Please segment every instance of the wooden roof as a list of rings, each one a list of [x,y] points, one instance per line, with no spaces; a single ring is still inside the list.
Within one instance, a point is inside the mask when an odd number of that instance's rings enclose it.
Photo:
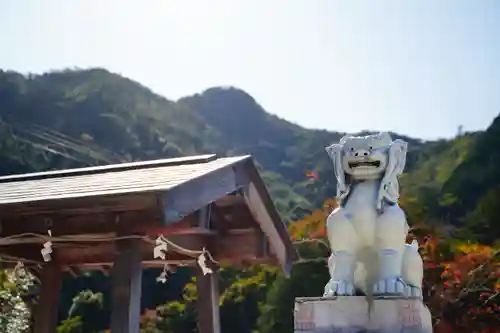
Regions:
[[[130,193],[139,193],[153,191],[165,191],[189,181],[238,162],[248,157],[242,157],[217,159],[215,155],[206,155],[184,158],[179,158],[104,166],[27,174],[0,177],[0,204],[8,204],[48,200],[125,194]]]
[[[7,245],[6,239],[24,233],[43,234],[50,228],[55,235],[101,234],[112,232],[116,234],[150,234],[155,230],[169,230],[193,226],[193,217],[200,216],[206,206],[214,213],[209,219],[225,236],[238,234],[240,238],[218,237],[222,244],[226,240],[226,251],[230,251],[232,245],[236,249],[239,244],[227,244],[246,237],[244,231],[254,225],[264,234],[273,256],[286,271],[296,255],[287,231],[278,214],[250,156],[218,158],[214,155],[197,156],[58,171],[53,171],[0,177],[0,253],[16,254],[21,257],[30,257],[24,247],[12,250],[16,245]],[[110,244],[101,243],[103,251]],[[98,251],[97,246],[86,252]],[[201,225],[194,223],[198,230]],[[69,247],[64,253],[70,253]]]

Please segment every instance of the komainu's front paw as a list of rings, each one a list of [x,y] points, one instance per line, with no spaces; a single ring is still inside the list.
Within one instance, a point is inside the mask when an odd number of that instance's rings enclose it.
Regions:
[[[373,291],[373,296],[381,296],[385,295],[404,296],[407,290],[407,284],[399,277],[393,277],[395,278],[384,279],[380,280],[374,284]]]
[[[355,288],[353,284],[353,283],[346,281],[336,281],[330,280],[326,286],[325,287],[324,297],[341,296],[354,296],[355,294]]]
[[[423,295],[422,294],[422,289],[419,287],[408,284],[405,293],[406,297],[411,298],[415,298],[419,297],[420,299]]]

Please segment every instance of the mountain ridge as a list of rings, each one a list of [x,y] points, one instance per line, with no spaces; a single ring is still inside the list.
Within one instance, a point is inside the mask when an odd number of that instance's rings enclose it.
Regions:
[[[23,172],[43,168],[63,168],[93,164],[102,164],[207,153],[215,153],[219,155],[251,154],[256,160],[278,208],[286,220],[293,220],[321,205],[323,199],[334,195],[335,184],[331,162],[323,148],[338,140],[347,133],[323,130],[308,129],[269,113],[248,93],[237,87],[212,87],[174,101],[155,93],[147,87],[128,78],[101,68],[92,69],[62,70],[36,75],[24,75],[11,71],[0,71],[0,100],[2,104],[0,111],[0,135],[6,139],[0,149],[0,157],[4,162],[0,172],[16,169]],[[391,132],[393,138],[401,138],[409,143],[406,173],[408,177],[402,179],[403,192],[419,197],[423,196],[421,190],[427,187],[410,180],[414,174],[430,183],[428,192],[440,198],[450,186],[446,178],[435,181],[417,169],[421,168],[431,175],[438,166],[425,161],[434,161],[461,142],[485,136],[486,131],[463,135],[453,139],[428,141]],[[461,162],[448,157],[447,173],[438,173],[443,177],[450,177]],[[320,178],[316,182],[306,175],[314,170]],[[21,156],[16,152],[23,149],[30,152]],[[364,135],[373,132],[363,131],[355,134]],[[440,211],[439,207],[431,207],[431,211]],[[473,146],[464,144],[463,150]],[[51,151],[59,153],[56,158]],[[439,163],[446,164],[444,158]]]

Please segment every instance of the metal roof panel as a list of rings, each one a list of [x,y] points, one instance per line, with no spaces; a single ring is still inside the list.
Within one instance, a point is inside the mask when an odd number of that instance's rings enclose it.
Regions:
[[[46,200],[65,199],[93,196],[124,194],[168,190],[187,181],[250,158],[250,156],[220,158],[216,159],[211,154],[208,159],[198,159],[198,163],[192,158],[188,164],[176,163],[168,163],[168,160],[150,161],[134,166],[130,164],[77,169],[73,172],[66,170],[59,172],[40,173],[15,176],[8,176],[0,179],[0,205],[5,204],[23,203]]]

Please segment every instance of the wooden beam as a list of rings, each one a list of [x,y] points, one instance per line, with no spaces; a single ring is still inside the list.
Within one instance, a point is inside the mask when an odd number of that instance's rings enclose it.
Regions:
[[[140,246],[139,240],[122,240],[117,242],[119,253],[115,260],[112,272],[112,300],[111,333],[139,333],[140,325],[140,311],[141,289],[142,272]]]
[[[84,264],[90,264],[107,265],[112,264],[117,254],[117,249],[113,241],[105,243],[93,243],[81,244],[77,246],[63,247],[52,246],[57,255],[61,264],[67,266],[80,266]],[[26,260],[32,262],[37,262],[43,265],[43,259],[40,253],[40,246],[30,245],[12,245],[5,248],[1,248],[1,253],[15,258],[21,261]],[[140,249],[143,260],[153,260],[153,249],[155,245],[140,241]],[[174,252],[167,253],[167,260],[173,260],[173,261],[190,259],[191,257]]]
[[[229,259],[215,259],[222,265],[230,265],[236,267],[244,268],[250,265],[270,265],[275,266],[279,264],[275,258],[269,257],[264,257],[249,256],[245,257],[240,257],[237,261]],[[197,260],[194,258],[187,258],[184,260],[169,260],[165,261],[157,260],[153,260],[143,261],[143,268],[162,268],[166,263],[172,266],[197,266]]]
[[[229,229],[243,229],[255,227],[260,228],[259,224],[254,219],[246,205],[230,206],[225,206],[221,207],[216,205],[212,205],[211,212],[213,227],[217,230],[222,233]]]
[[[107,277],[108,276],[109,276],[112,269],[112,266],[106,265],[100,265],[98,268],[98,269],[103,275]]]
[[[34,233],[46,236],[49,229],[51,230],[53,235],[66,235],[102,233],[107,233],[114,232],[117,226],[118,221],[123,221],[120,223],[129,223],[137,220],[142,212],[133,212],[124,214],[112,213],[82,214],[80,215],[66,215],[60,214],[58,215],[36,216],[12,218],[4,218],[2,221],[4,226],[2,236],[12,236],[27,233]],[[146,213],[144,219],[149,219]]]
[[[230,265],[236,267],[245,268],[251,265],[270,265],[275,266],[280,263],[274,258],[270,257],[263,257],[247,256],[249,257],[238,258],[238,261],[224,259],[222,260],[216,259],[222,265]],[[197,266],[197,258],[185,257],[176,256],[176,257],[162,261],[164,260],[148,260],[142,261],[142,266],[144,269],[149,268],[163,268],[165,264],[167,264],[173,267],[180,266]],[[102,271],[102,267],[110,264],[106,262],[100,263],[90,263],[78,264],[79,269]]]
[[[154,217],[148,218],[148,213],[138,212],[129,212],[118,215],[108,215],[110,216],[96,215],[82,216],[74,220],[66,220],[68,224],[58,223],[59,228],[53,223],[51,228],[45,227],[43,223],[35,223],[28,225],[21,223],[10,223],[8,228],[2,235],[3,237],[24,235],[29,232],[32,236],[14,237],[7,239],[0,239],[0,247],[7,245],[20,243],[43,243],[47,240],[49,228],[54,237],[67,236],[72,236],[72,240],[77,239],[83,240],[88,239],[110,238],[114,237],[117,231],[127,234],[139,234],[156,237],[160,234],[166,236],[198,232],[196,227],[190,227],[196,224],[196,217],[191,215],[178,222],[165,226],[156,224],[161,220]]]
[[[56,260],[44,264],[40,277],[41,287],[40,296],[38,304],[35,308],[34,323],[35,321],[34,329],[34,333],[55,333],[58,319],[59,300],[62,276],[62,270],[60,265]]]
[[[257,258],[263,253],[262,233],[259,229],[239,229],[229,230],[224,234],[217,238],[214,256],[219,260],[225,260],[237,263],[240,259],[244,260],[250,257]]]
[[[241,195],[237,194],[233,194],[221,198],[217,200],[214,204],[218,207],[226,207],[230,206],[231,207],[235,206],[239,207],[240,206],[245,205],[245,203],[244,199]]]
[[[211,220],[211,205],[205,205],[200,208],[197,212],[197,226],[200,228],[208,230],[212,229]]]
[[[76,278],[82,275],[82,274],[81,270],[77,267],[73,266],[66,266],[66,268],[65,270],[74,278]]]
[[[197,269],[196,281],[196,285],[198,297],[197,303],[198,315],[198,333],[221,333],[219,305],[219,275],[218,270],[214,268],[212,274],[204,275],[200,269]]]
[[[210,209],[210,211],[211,227],[219,232],[222,232],[227,229],[231,227],[231,221],[228,220],[219,210],[216,206],[212,205]]]
[[[117,212],[104,212],[80,214],[50,214],[34,216],[7,217],[2,219],[2,228],[1,235],[4,237],[28,233],[40,234],[46,236],[49,228],[54,236],[65,235],[114,233],[118,230],[126,230],[130,233],[140,232],[141,233],[147,233],[149,229],[153,229],[161,226],[162,217],[160,211],[150,210],[141,210],[137,211]]]
[[[204,247],[210,250],[216,260],[226,263],[239,264],[243,262],[256,262],[267,259],[268,255],[265,251],[262,232],[257,229],[240,229],[228,230],[223,234],[197,229],[185,230],[185,234],[168,237],[171,242],[188,250],[199,251]],[[80,266],[86,264],[111,264],[118,253],[114,242],[94,242],[65,244],[63,248],[58,242],[53,242],[53,248],[56,253],[61,264],[71,266]],[[33,261],[44,262],[40,253],[41,244],[16,244],[7,246],[0,246],[0,254],[10,255],[10,256]],[[183,253],[170,245],[171,251],[167,252],[166,258],[167,262],[194,262],[196,258]],[[143,261],[154,261],[153,254],[154,243],[141,240],[139,245]]]
[[[260,196],[254,183],[250,182],[249,186],[244,191],[244,197],[251,212],[255,219],[260,225],[261,230],[266,234],[270,241],[270,246],[280,262],[283,269],[288,270],[287,263],[289,262],[289,258],[286,247],[277,230],[274,225],[274,223],[266,208],[265,204]]]
[[[158,206],[158,196],[154,193],[143,193],[139,194],[129,194],[101,196],[92,196],[81,198],[73,198],[54,200],[38,201],[16,204],[6,204],[0,205],[0,218],[24,216],[37,216],[57,214],[61,213],[74,215],[104,212],[117,212],[122,211],[145,210]]]
[[[113,262],[113,258],[117,255],[117,250],[112,241],[110,244],[97,244],[93,246],[82,248],[68,248],[63,250],[65,254],[61,254],[61,260],[65,263],[75,265],[97,263],[102,265],[108,263]],[[140,243],[138,244],[141,260],[153,260],[153,253],[154,245],[139,240]],[[169,252],[167,255],[167,260],[184,260],[189,259],[189,256],[184,255],[174,252]]]
[[[250,159],[245,162],[245,174],[248,178],[248,184],[243,191],[246,202],[254,217],[259,223],[262,229],[266,234],[268,238],[270,247],[276,254],[285,273],[289,274],[294,260],[298,259],[298,254],[292,242],[286,226],[282,221],[277,211],[262,179],[253,161]],[[281,252],[284,246],[285,252]],[[271,229],[275,229],[274,233]]]

